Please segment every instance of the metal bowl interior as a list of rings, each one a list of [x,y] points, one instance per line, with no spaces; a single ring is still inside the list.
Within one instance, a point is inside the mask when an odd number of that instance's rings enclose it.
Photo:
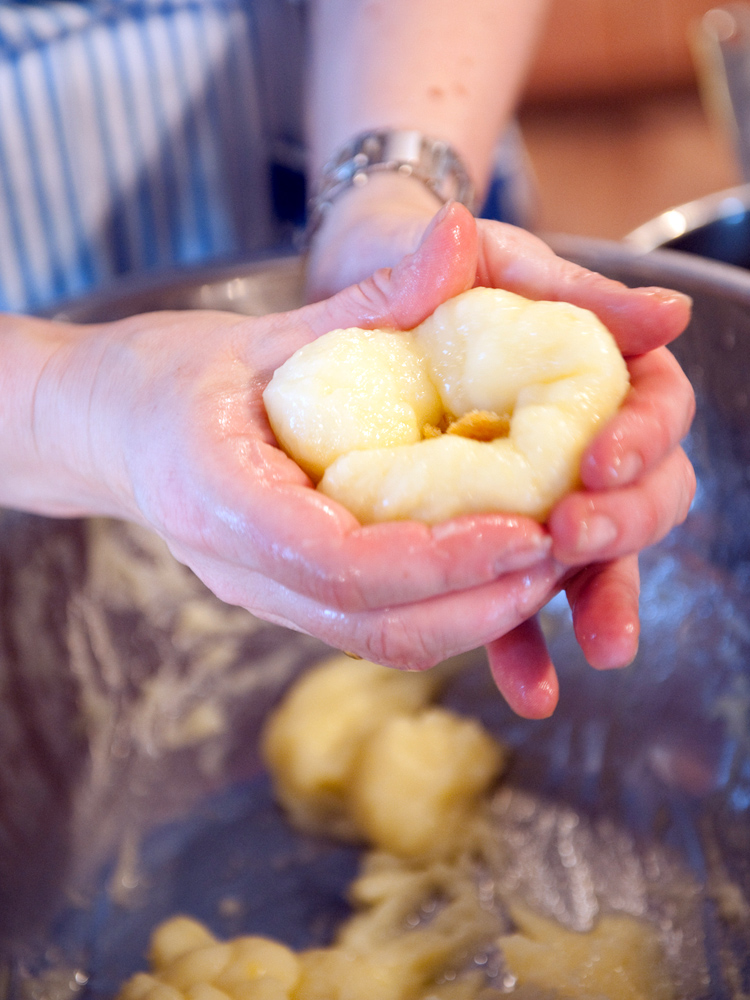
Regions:
[[[750,185],[746,184],[719,192],[667,210],[628,234],[625,241],[637,250],[644,251],[660,248],[679,250],[745,268],[750,268]]]
[[[194,913],[224,935],[248,932],[271,934],[298,948],[327,941],[347,909],[345,889],[356,868],[358,851],[294,833],[274,805],[258,754],[258,735],[267,712],[296,674],[329,651],[320,644],[220,604],[149,535],[113,521],[58,522],[7,511],[0,515],[0,964],[5,995],[111,997],[126,976],[140,968],[153,924],[177,911]],[[669,251],[642,254],[621,245],[559,237],[552,241],[560,253],[630,284],[663,284],[694,296],[694,320],[673,348],[696,388],[698,413],[686,445],[698,474],[698,495],[686,523],[643,556],[642,642],[636,662],[624,671],[597,674],[581,660],[563,601],[554,600],[542,618],[561,677],[561,704],[552,719],[532,723],[513,716],[493,689],[481,651],[470,654],[444,698],[457,709],[475,714],[515,751],[503,791],[504,829],[514,833],[518,893],[572,926],[586,927],[602,909],[619,908],[657,919],[673,956],[679,996],[687,1000],[733,997],[750,990],[750,392],[750,273]],[[301,266],[293,257],[125,287],[60,311],[77,321],[97,321],[151,308],[226,308],[253,314],[295,306],[300,300]],[[577,864],[565,864],[560,850],[576,836]]]

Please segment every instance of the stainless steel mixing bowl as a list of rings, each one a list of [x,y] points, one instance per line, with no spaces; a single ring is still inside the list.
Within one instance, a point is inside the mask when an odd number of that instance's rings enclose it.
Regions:
[[[628,234],[625,242],[636,250],[643,252],[658,248],[667,248],[695,254],[744,268],[750,268],[750,184],[743,184],[733,188],[722,190],[664,211]]]
[[[296,672],[327,652],[322,645],[221,605],[148,534],[111,521],[56,521],[5,511],[0,523],[0,996],[111,997],[124,977],[143,966],[147,937],[155,922],[176,911],[193,912],[223,935],[251,931],[275,935],[297,947],[327,941],[347,908],[344,890],[356,867],[358,851],[293,833],[275,807],[258,756],[258,732],[267,711]],[[573,643],[567,609],[556,599],[543,618],[561,678],[561,706],[550,720],[529,723],[512,716],[492,687],[481,651],[471,654],[444,698],[456,708],[474,713],[514,749],[513,763],[496,803],[499,836],[505,838],[508,861],[497,882],[571,926],[583,928],[609,907],[654,919],[669,953],[681,998],[738,998],[750,991],[750,277],[750,273],[668,250],[643,255],[620,245],[557,237],[558,251],[630,284],[663,284],[681,289],[695,298],[694,321],[674,349],[696,388],[699,411],[687,445],[698,474],[698,494],[687,522],[643,557],[643,634],[638,660],[625,671],[598,674],[586,666]],[[300,296],[300,263],[290,257],[127,285],[64,309],[68,317],[86,322],[153,308],[209,306],[256,314],[295,305]]]

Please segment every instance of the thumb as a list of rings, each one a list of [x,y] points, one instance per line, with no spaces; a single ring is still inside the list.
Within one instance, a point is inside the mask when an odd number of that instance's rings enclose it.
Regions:
[[[443,302],[474,285],[478,258],[478,238],[476,221],[466,208],[456,202],[448,202],[438,213],[427,228],[416,250],[402,259],[395,267],[380,269],[367,279],[343,290],[327,300],[306,308],[306,319],[315,334],[319,335],[335,328],[355,326],[366,328],[386,327],[400,329],[410,329],[419,324]]]

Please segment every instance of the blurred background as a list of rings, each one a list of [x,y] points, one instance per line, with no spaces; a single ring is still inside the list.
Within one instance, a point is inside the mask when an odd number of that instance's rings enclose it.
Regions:
[[[546,27],[521,105],[520,122],[538,185],[538,229],[616,239],[668,208],[742,182],[731,131],[716,106],[710,70],[695,53],[705,15],[717,6],[704,0],[553,0]]]

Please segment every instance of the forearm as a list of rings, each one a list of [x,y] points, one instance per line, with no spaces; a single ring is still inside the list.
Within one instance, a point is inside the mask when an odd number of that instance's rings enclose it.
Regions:
[[[100,440],[106,429],[91,408],[96,369],[105,349],[106,338],[97,337],[93,329],[24,316],[0,315],[0,505],[51,516],[74,516],[90,514],[122,514],[122,508],[98,456],[107,451]]]
[[[315,179],[326,160],[352,136],[364,130],[380,127],[416,129],[451,143],[464,161],[479,192],[483,192],[489,176],[494,145],[515,106],[547,0],[540,0],[432,0],[315,0],[312,12],[312,60],[308,110],[311,172]]]

